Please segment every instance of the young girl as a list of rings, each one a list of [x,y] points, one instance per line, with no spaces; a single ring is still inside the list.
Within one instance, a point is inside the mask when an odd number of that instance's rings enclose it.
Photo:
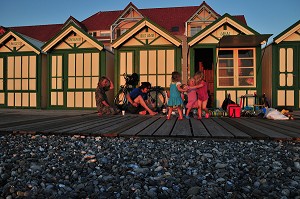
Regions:
[[[177,108],[179,114],[179,118],[177,119],[182,120],[183,118],[183,116],[181,107],[183,104],[183,103],[180,92],[184,92],[188,90],[186,89],[182,89],[181,86],[181,75],[180,73],[175,71],[176,72],[172,72],[172,81],[170,85],[170,96],[168,100],[168,108],[169,108],[167,117],[168,121],[170,119],[173,108]]]
[[[196,86],[191,88],[199,88],[197,89],[198,103],[198,119],[202,119],[202,110],[204,110],[206,112],[205,117],[208,118],[209,116],[209,114],[207,108],[206,108],[209,96],[208,95],[207,88],[207,84],[205,80],[204,81],[204,76],[203,72],[198,71],[194,76]]]
[[[186,115],[185,114],[186,119],[190,119],[189,114],[192,108],[198,108],[197,92],[197,88],[192,88],[190,87],[195,87],[195,79],[193,78],[189,78],[188,83],[188,88],[189,90],[187,92],[188,102],[186,106],[187,110]]]

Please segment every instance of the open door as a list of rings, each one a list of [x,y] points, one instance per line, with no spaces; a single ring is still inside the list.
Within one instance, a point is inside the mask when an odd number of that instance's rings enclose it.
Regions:
[[[199,71],[203,71],[205,80],[206,80],[208,87],[209,100],[208,101],[207,107],[210,108],[214,107],[214,72],[213,53],[213,49],[211,48],[201,48],[195,50],[195,72]]]

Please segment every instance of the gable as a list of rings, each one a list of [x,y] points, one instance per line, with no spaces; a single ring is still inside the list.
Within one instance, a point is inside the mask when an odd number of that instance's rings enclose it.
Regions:
[[[191,46],[202,42],[202,40],[203,40],[209,36],[211,36],[218,40],[224,36],[229,35],[235,35],[242,34],[249,35],[258,34],[258,33],[249,27],[244,25],[232,18],[229,14],[225,14],[220,18],[216,21],[208,26],[197,34],[191,38],[189,40],[188,45]]]
[[[44,52],[48,52],[51,49],[71,49],[94,48],[98,48],[96,49],[101,50],[103,49],[103,45],[98,41],[85,32],[80,29],[75,25],[74,24],[70,24],[69,26],[65,28],[58,34],[43,46],[42,49]]]
[[[152,29],[144,27],[141,31],[137,33],[130,39],[127,42],[123,43],[123,46],[139,46],[150,45],[148,46],[157,45],[173,45],[171,42],[164,38]]]
[[[0,38],[0,52],[8,52],[6,53],[15,52],[33,52],[37,54],[40,54],[40,49],[39,49],[22,37],[20,36],[16,33],[11,31],[9,31]]]
[[[278,44],[279,43],[283,41],[300,41],[300,20],[288,28],[284,31],[274,38],[274,42]]]
[[[144,44],[151,45],[161,45],[170,44],[174,45],[179,46],[181,45],[181,41],[177,38],[169,33],[165,30],[147,19],[144,19],[137,24],[129,30],[123,35],[115,41],[112,45],[113,48],[117,48],[122,45],[126,44],[127,46],[131,44],[134,45],[146,45]]]

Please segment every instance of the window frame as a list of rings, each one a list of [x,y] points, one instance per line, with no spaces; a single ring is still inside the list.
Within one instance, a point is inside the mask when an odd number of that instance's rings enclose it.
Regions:
[[[255,88],[257,83],[256,80],[256,48],[221,48],[218,50],[217,67],[217,88]],[[222,76],[220,78],[220,60],[229,60],[227,59],[232,59],[233,61],[233,85],[231,86],[221,86],[220,83],[220,79],[224,79],[230,77]],[[241,68],[247,69],[252,69],[253,67],[253,75],[245,76],[239,74],[239,70],[241,67],[239,65],[239,60],[243,60],[244,59],[252,59],[253,61],[253,66],[246,66]],[[221,58],[219,56],[220,51],[224,51],[225,50],[232,51],[233,53],[233,58]],[[239,83],[240,78],[253,78],[253,85],[240,85],[240,81]],[[251,57],[239,57],[239,51],[243,51],[241,50],[252,50],[253,56]]]

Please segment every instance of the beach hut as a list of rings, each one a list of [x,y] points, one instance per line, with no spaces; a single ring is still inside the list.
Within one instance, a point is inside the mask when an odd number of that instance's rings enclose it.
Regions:
[[[123,35],[113,42],[112,46],[115,50],[115,69],[116,73],[115,78],[117,80],[119,85],[124,83],[123,73],[130,74],[134,72],[139,73],[141,82],[148,81],[154,86],[170,87],[171,75],[174,70],[181,72],[181,47],[180,49],[181,41],[163,28],[146,18],[144,18],[131,28]]]
[[[261,44],[268,39],[269,35],[262,35],[251,28],[244,22],[226,13],[222,16],[196,34],[188,40],[190,55],[190,71],[192,76],[196,71],[200,70],[204,71],[205,76],[212,99],[213,107],[221,107],[223,101],[229,93],[233,101],[239,103],[241,96],[256,96],[253,94],[257,93],[261,94],[262,90],[261,77],[262,79],[261,60]],[[251,105],[255,103],[255,97],[246,99],[246,104]]]
[[[41,52],[41,47],[43,43],[17,32],[13,30],[7,29],[5,33],[0,38],[0,107],[5,108],[42,108],[46,106],[42,101],[46,97],[42,91],[41,78],[42,80],[42,71],[47,68],[44,61],[45,57]]]
[[[278,108],[296,109],[297,111],[300,107],[300,80],[299,76],[300,70],[300,20],[295,23],[282,32],[273,39],[273,43],[264,48],[263,65],[263,74],[262,79],[263,85],[262,90],[270,100],[272,106]]]
[[[102,76],[108,76],[113,80],[114,69],[113,62],[113,53],[105,48],[103,44],[87,33],[83,25],[73,18],[69,18],[60,32],[42,46],[42,50],[47,53],[47,58],[48,72],[47,77],[48,91],[48,104],[47,108],[52,109],[92,109],[96,107],[95,96],[95,92],[99,78]],[[109,99],[113,100],[113,90],[108,93]]]

